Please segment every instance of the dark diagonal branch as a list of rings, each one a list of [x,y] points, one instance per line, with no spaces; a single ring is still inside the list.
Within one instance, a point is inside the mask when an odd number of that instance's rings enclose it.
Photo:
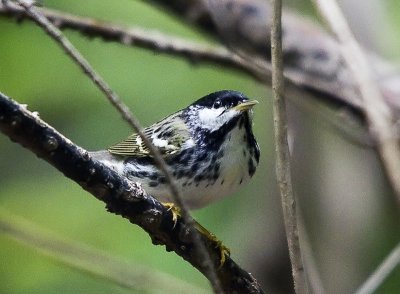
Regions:
[[[13,141],[25,147],[44,160],[48,162],[60,171],[67,177],[74,181],[98,199],[106,203],[107,210],[128,219],[132,223],[138,225],[148,232],[154,244],[164,244],[168,251],[173,251],[193,265],[209,279],[203,259],[193,250],[194,246],[191,229],[179,218],[174,228],[171,212],[155,199],[144,192],[139,185],[132,183],[121,177],[111,169],[92,159],[87,151],[76,145],[56,131],[56,130],[22,106],[0,93],[0,130]],[[217,273],[223,289],[227,293],[264,293],[257,282],[249,273],[242,269],[231,259],[227,257],[226,261]],[[215,265],[219,265],[220,259],[220,253],[213,241],[201,238],[211,255],[212,260]]]

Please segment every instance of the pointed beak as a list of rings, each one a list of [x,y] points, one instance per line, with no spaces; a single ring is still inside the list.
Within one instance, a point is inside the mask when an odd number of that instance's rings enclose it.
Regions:
[[[238,106],[233,107],[234,110],[242,112],[250,110],[252,107],[259,103],[257,100],[250,100],[237,105]]]

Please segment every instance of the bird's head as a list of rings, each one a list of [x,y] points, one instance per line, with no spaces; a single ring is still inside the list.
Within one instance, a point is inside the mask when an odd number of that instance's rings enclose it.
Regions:
[[[252,111],[252,107],[259,102],[255,100],[250,100],[243,94],[237,91],[227,90],[223,90],[208,95],[197,100],[183,111],[183,115],[192,127],[199,128],[212,132],[218,130],[224,126],[237,121],[242,116],[247,116],[251,121]]]

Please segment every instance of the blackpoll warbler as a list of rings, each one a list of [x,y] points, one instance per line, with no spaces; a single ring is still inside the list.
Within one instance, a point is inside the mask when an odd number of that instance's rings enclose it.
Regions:
[[[259,161],[259,148],[252,131],[252,107],[259,102],[250,100],[243,94],[237,91],[225,90],[210,94],[196,101],[187,107],[144,129],[145,133],[162,154],[182,194],[183,199],[190,209],[200,208],[235,191],[238,187],[244,184],[253,176]],[[106,151],[92,152],[93,156],[105,164],[112,167],[119,173],[132,181],[141,183],[146,192],[163,202],[173,202],[165,177],[158,169],[148,149],[144,144],[140,136],[133,134],[120,143],[111,147]]]

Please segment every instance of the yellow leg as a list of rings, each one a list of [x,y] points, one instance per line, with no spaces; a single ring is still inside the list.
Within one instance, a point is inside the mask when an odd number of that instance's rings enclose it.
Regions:
[[[205,236],[210,240],[215,242],[216,244],[215,248],[217,248],[220,252],[220,264],[218,268],[219,269],[222,267],[226,260],[226,256],[230,256],[230,249],[223,244],[215,235],[202,226],[196,221],[195,222],[195,226],[198,231]]]
[[[162,202],[162,203],[167,209],[171,211],[172,215],[172,219],[174,223],[174,225],[173,227],[175,228],[177,221],[178,217],[181,215],[181,209],[173,203],[171,202]]]
[[[226,256],[230,256],[230,252],[229,248],[224,245],[223,245],[222,241],[218,240],[216,236],[201,225],[196,221],[194,219],[194,225],[198,232],[199,232],[203,235],[208,239],[216,243],[216,248],[219,249],[220,253],[220,264],[219,268],[221,268],[225,262],[226,260]],[[172,215],[172,219],[174,223],[174,227],[176,226],[177,220],[181,215],[181,209],[171,202],[163,202],[162,204],[169,210],[171,211]]]

